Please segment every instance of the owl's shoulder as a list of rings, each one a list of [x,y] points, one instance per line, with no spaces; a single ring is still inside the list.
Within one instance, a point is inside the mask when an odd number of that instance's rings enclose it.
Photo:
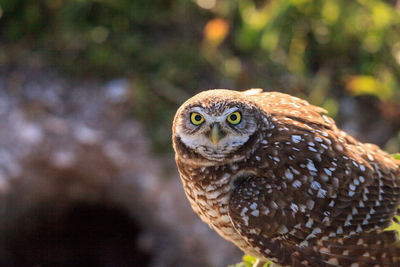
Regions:
[[[258,92],[250,95],[246,94],[247,90],[243,93],[248,97],[252,99],[259,107],[266,111],[270,113],[287,115],[288,116],[292,115],[296,116],[307,115],[320,115],[328,113],[326,110],[320,107],[311,104],[307,101],[291,95],[283,93],[277,92],[266,92],[256,91]]]

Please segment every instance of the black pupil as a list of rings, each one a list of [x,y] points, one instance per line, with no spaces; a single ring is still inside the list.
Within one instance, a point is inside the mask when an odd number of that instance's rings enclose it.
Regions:
[[[231,116],[231,120],[236,121],[237,117],[237,115],[233,114]]]
[[[196,120],[194,121],[201,121],[202,117],[199,115],[195,115],[194,119]]]

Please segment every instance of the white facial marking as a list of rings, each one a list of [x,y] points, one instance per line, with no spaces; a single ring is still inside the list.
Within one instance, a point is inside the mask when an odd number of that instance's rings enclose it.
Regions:
[[[184,112],[190,113],[195,112],[201,114],[205,121],[199,125],[193,125],[190,121],[188,114],[180,118],[177,124],[177,135],[186,146],[192,149],[204,157],[210,160],[221,161],[225,161],[228,154],[236,150],[245,143],[246,143],[257,128],[257,124],[251,116],[242,115],[242,120],[237,127],[238,131],[234,130],[227,120],[228,115],[239,110],[238,107],[234,107],[228,108],[217,115],[209,113],[205,107],[193,107]],[[217,123],[224,134],[218,142],[213,142],[209,135],[209,133],[213,123]],[[234,161],[242,159],[245,155],[239,155],[231,154],[233,162]],[[238,126],[242,125],[242,129]]]

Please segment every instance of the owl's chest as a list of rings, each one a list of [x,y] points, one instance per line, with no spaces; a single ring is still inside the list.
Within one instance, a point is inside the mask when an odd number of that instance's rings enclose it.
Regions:
[[[198,169],[194,169],[190,172],[181,172],[181,176],[186,194],[194,210],[203,220],[214,228],[216,227],[220,228],[231,224],[228,214],[228,208],[230,196],[233,189],[233,186],[231,182],[232,174],[213,170],[210,168],[200,168]]]
[[[232,165],[211,167],[201,169],[184,168],[180,168],[181,177],[186,194],[194,211],[199,215],[201,219],[209,225],[220,235],[224,238],[234,243],[248,254],[256,255],[254,251],[248,249],[248,244],[238,232],[234,228],[228,213],[230,197],[234,189],[234,181],[239,173],[241,172],[236,164]]]

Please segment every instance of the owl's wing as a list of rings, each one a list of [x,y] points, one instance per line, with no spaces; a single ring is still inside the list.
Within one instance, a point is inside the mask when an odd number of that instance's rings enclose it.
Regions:
[[[333,120],[325,115],[326,111],[298,98],[275,92],[260,93],[255,92],[249,95],[265,113],[263,131],[263,138],[252,162],[256,175],[244,177],[238,181],[229,203],[229,215],[236,230],[253,246],[259,248],[264,255],[280,258],[285,262],[314,257],[317,266],[322,266],[330,261],[336,266],[350,266],[345,261],[364,262],[370,265],[400,262],[400,251],[392,245],[395,236],[395,232],[380,232],[390,224],[400,202],[400,166],[387,154],[372,145],[361,143],[337,128]]]
[[[231,197],[229,204],[229,214],[231,221],[238,232],[251,246],[258,248],[260,253],[271,260],[293,266],[349,266],[353,263],[363,263],[355,266],[372,266],[376,264],[380,266],[393,266],[400,263],[400,247],[393,244],[398,239],[395,232],[383,232],[374,230],[374,225],[382,225],[383,221],[389,220],[387,211],[374,207],[379,211],[370,215],[370,207],[357,207],[357,214],[346,212],[351,205],[352,201],[348,199],[340,200],[338,205],[326,205],[326,199],[310,197],[305,191],[285,188],[270,184],[266,178],[250,176],[241,179]],[[368,233],[366,229],[371,229]]]
[[[256,94],[251,96],[266,113],[264,120],[267,126],[258,149],[255,153],[255,167],[260,177],[253,182],[259,183],[257,187],[265,202],[255,203],[255,199],[249,200],[270,211],[272,222],[278,222],[281,229],[269,224],[272,230],[262,229],[273,235],[280,235],[290,242],[307,244],[309,240],[321,238],[330,239],[386,227],[390,224],[400,200],[400,167],[398,162],[374,145],[361,143],[336,127],[334,120],[324,115],[326,111],[303,100],[292,96],[276,92],[261,92],[253,90]],[[247,183],[243,184],[244,189],[251,185]]]
[[[259,247],[266,256],[285,257],[296,252],[312,254],[313,247],[317,247],[319,255],[314,257],[329,261],[320,254],[338,256],[341,249],[344,254],[355,251],[360,255],[367,253],[363,260],[372,264],[370,256],[385,258],[384,256],[395,255],[393,258],[385,257],[393,261],[399,260],[400,251],[391,252],[392,246],[388,244],[394,240],[394,232],[380,233],[381,229],[389,226],[399,204],[400,196],[400,167],[390,156],[380,150],[375,146],[361,143],[338,129],[332,119],[324,115],[324,110],[298,98],[278,93],[259,93],[254,99],[266,112],[265,120],[267,124],[266,132],[259,148],[255,153],[256,176],[249,175],[236,182],[237,186],[231,197],[229,205],[229,214],[235,229],[255,247]],[[348,242],[346,249],[340,242]],[[336,247],[337,251],[332,251],[330,247]],[[369,244],[367,249],[361,244]],[[380,244],[375,244],[376,240],[380,240]],[[350,256],[341,255],[342,259]]]
[[[229,209],[231,218],[237,228],[242,229],[248,227],[254,232],[261,232],[269,238],[281,239],[293,244],[308,245],[310,241],[319,239],[326,240],[352,236],[358,233],[389,227],[398,207],[400,190],[399,185],[400,169],[391,170],[380,162],[369,161],[368,166],[375,165],[375,172],[366,165],[360,165],[354,166],[352,161],[348,162],[338,162],[335,168],[330,167],[331,161],[320,155],[321,161],[297,154],[293,151],[290,156],[294,158],[291,163],[287,162],[276,168],[267,169],[264,176],[253,176],[243,177],[236,181],[237,186],[231,197]],[[274,163],[263,162],[268,166]],[[295,158],[300,158],[296,162]]]

